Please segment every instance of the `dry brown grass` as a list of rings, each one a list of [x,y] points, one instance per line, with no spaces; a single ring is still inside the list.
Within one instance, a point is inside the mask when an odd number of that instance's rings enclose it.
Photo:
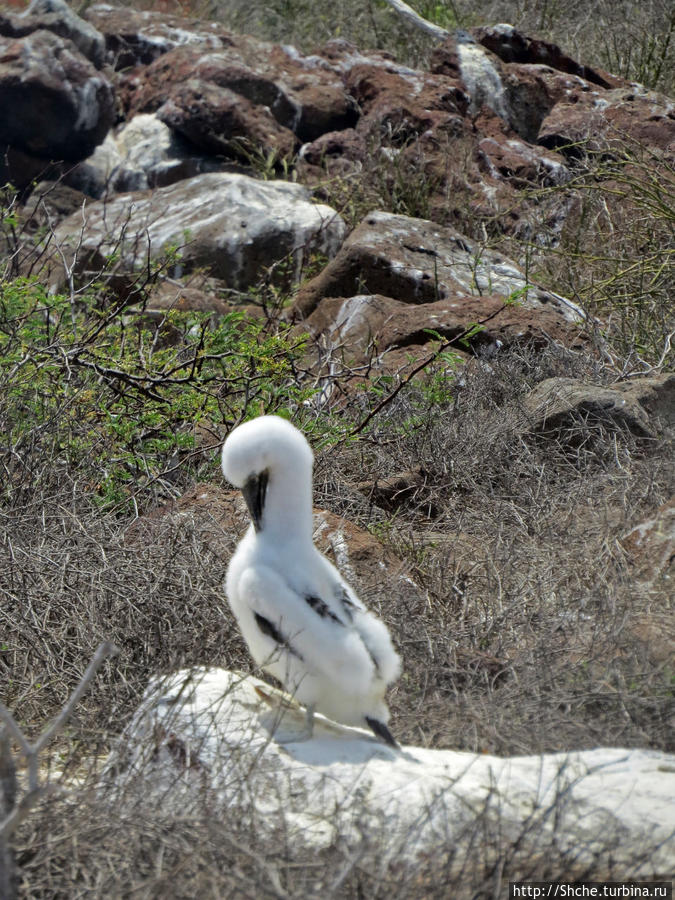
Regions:
[[[615,365],[552,348],[542,354],[521,349],[472,363],[459,379],[438,374],[401,392],[353,441],[345,439],[383,395],[364,393],[333,414],[295,409],[298,424],[310,425],[317,444],[316,495],[324,505],[367,526],[405,560],[423,592],[405,604],[380,607],[402,653],[405,674],[392,693],[393,726],[400,740],[428,746],[516,754],[612,745],[673,749],[673,667],[644,621],[668,614],[671,598],[640,585],[620,540],[629,528],[650,515],[673,494],[672,446],[666,437],[647,441],[605,422],[577,416],[555,433],[535,437],[522,425],[522,399],[539,381],[558,374],[601,384],[659,361],[669,329],[668,278],[656,251],[672,238],[672,213],[642,207],[641,229],[623,207],[606,207],[600,182],[577,183],[581,212],[554,255],[535,258],[543,280],[562,292],[583,293],[588,307],[614,318],[609,333]],[[254,822],[221,822],[204,810],[187,810],[181,819],[131,801],[114,809],[95,789],[100,761],[133,713],[150,676],[197,663],[252,670],[224,599],[222,584],[234,535],[217,533],[217,522],[169,517],[141,530],[129,505],[102,510],[93,488],[101,476],[101,459],[83,457],[75,466],[64,462],[62,421],[35,421],[17,468],[8,439],[0,442],[4,482],[0,515],[0,681],[3,699],[27,733],[36,734],[62,706],[101,640],[113,640],[122,652],[104,666],[44,765],[68,790],[49,799],[22,825],[14,843],[24,896],[34,898],[113,897],[495,897],[509,874],[543,878],[570,874],[550,871],[545,856],[528,861],[505,854],[495,869],[499,835],[475,833],[492,851],[459,881],[447,880],[453,853],[413,870],[366,871],[337,848],[324,858],[289,861],[286,844],[259,845]],[[331,4],[330,29],[342,20],[346,37],[374,34],[383,47],[399,25],[387,9]],[[424,476],[392,514],[374,505],[355,486],[413,468]],[[571,47],[554,15],[556,4],[494,4],[479,14],[524,26],[538,13],[537,29]],[[288,38],[310,22],[269,3],[281,23],[259,24],[266,36]],[[580,43],[600,39],[585,27],[588,5],[576,4],[566,20]],[[197,479],[197,471],[182,463],[173,482],[157,489],[155,496],[178,494]],[[328,35],[328,11],[311,5],[316,27],[302,37],[307,43]],[[401,200],[423,214],[428,197],[421,181],[405,185],[412,195]],[[642,5],[641,16],[654,14],[652,33],[661,40],[664,11],[656,3]],[[645,25],[642,18],[627,17],[615,46]],[[373,186],[393,204],[396,171]],[[616,259],[646,263],[617,282]],[[584,242],[603,242],[604,255],[574,252]],[[468,4],[458,4],[460,24],[474,24]],[[620,189],[634,192],[630,169],[621,170]],[[214,453],[208,477],[220,479]],[[590,43],[582,61],[598,62]],[[621,4],[605,12],[624,16]]]
[[[617,539],[667,498],[673,487],[669,448],[664,441],[641,442],[626,432],[592,420],[571,421],[566,429],[540,438],[526,432],[519,413],[526,392],[545,377],[563,374],[601,383],[613,377],[594,360],[552,348],[544,354],[521,350],[470,364],[459,383],[447,380],[445,400],[420,383],[406,388],[354,442],[330,441],[317,458],[317,493],[323,503],[362,521],[403,557],[425,592],[405,604],[380,606],[404,658],[404,675],[391,696],[396,734],[402,741],[430,746],[516,754],[610,745],[668,748],[672,735],[672,670],[631,627],[638,616],[668,602],[640,595]],[[494,896],[493,857],[439,893],[434,887],[453,857],[414,870],[369,872],[349,863],[338,849],[327,859],[289,862],[286,845],[257,844],[254,823],[217,822],[204,810],[186,810],[184,819],[163,815],[161,808],[111,807],[94,789],[97,764],[134,710],[150,675],[194,664],[252,669],[223,598],[222,583],[234,535],[219,533],[216,521],[166,516],[143,528],[127,514],[102,512],[80,485],[84,473],[60,471],[56,455],[43,477],[2,507],[0,546],[3,696],[26,731],[39,728],[60,708],[102,638],[115,641],[122,653],[103,668],[49,760],[55,778],[80,784],[43,805],[18,833],[15,845],[26,896],[263,897],[384,897],[397,883],[405,896]],[[353,484],[420,465],[427,479],[393,517],[369,505]],[[333,434],[348,432],[377,399],[366,394],[332,419]],[[530,871],[551,878],[543,858]],[[507,864],[523,872],[521,859]]]
[[[634,581],[619,539],[673,494],[669,440],[640,441],[621,428],[580,416],[558,431],[539,438],[527,433],[520,414],[523,395],[543,378],[566,373],[599,384],[609,377],[593,360],[551,350],[545,356],[516,352],[474,366],[453,401],[424,411],[424,392],[413,389],[383,415],[365,442],[341,457],[343,476],[368,481],[421,466],[426,482],[399,507],[395,516],[374,528],[410,564],[419,583],[429,591],[429,603],[414,609],[386,611],[407,662],[405,676],[395,695],[394,704],[403,740],[507,754],[548,751],[602,745],[672,747],[672,669],[646,645],[634,625],[641,613],[658,610]]]

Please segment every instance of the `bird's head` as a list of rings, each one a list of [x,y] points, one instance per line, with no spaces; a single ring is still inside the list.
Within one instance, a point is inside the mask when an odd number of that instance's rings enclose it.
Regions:
[[[239,426],[231,432],[224,444],[222,454],[222,468],[225,478],[242,491],[256,531],[262,530],[268,490],[272,486],[285,495],[289,503],[300,493],[311,492],[311,472],[313,461],[313,454],[307,441],[300,431],[286,420],[274,415],[258,417]]]

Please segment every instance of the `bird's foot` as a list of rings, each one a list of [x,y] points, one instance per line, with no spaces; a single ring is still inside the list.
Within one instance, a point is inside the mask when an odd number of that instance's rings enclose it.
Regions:
[[[287,732],[283,731],[275,734],[275,740],[280,744],[297,743],[310,740],[313,736],[314,712],[314,706],[307,706],[305,720],[303,728],[296,732]]]

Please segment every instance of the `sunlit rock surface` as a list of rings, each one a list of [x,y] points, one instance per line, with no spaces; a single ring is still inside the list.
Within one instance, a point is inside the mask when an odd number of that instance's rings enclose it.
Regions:
[[[155,803],[161,804],[163,818],[184,815],[206,803],[218,817],[252,816],[261,839],[284,833],[290,855],[310,849],[320,851],[338,845],[363,852],[363,861],[402,859],[412,863],[453,845],[457,872],[472,860],[512,852],[550,855],[550,862],[564,865],[570,874],[576,871],[647,878],[672,871],[675,861],[674,827],[675,757],[653,751],[604,748],[586,751],[504,759],[481,754],[407,747],[394,751],[358,729],[343,727],[317,716],[313,739],[296,742],[304,723],[304,711],[289,698],[250,676],[216,669],[192,669],[153,682],[108,764],[103,780],[112,802],[124,809],[143,803],[145,816]]]

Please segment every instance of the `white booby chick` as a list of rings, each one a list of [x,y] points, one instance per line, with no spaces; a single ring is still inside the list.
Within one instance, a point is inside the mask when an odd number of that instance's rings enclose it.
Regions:
[[[227,597],[243,636],[256,663],[280,681],[307,709],[306,736],[311,736],[314,710],[347,725],[367,725],[376,736],[393,746],[398,746],[387,727],[389,713],[384,697],[386,689],[400,674],[400,661],[385,625],[369,612],[334,566],[314,547],[312,513],[312,450],[301,432],[289,422],[277,416],[262,416],[238,426],[226,439],[222,454],[222,469],[227,480],[241,489],[253,521],[230,562],[226,582]]]

